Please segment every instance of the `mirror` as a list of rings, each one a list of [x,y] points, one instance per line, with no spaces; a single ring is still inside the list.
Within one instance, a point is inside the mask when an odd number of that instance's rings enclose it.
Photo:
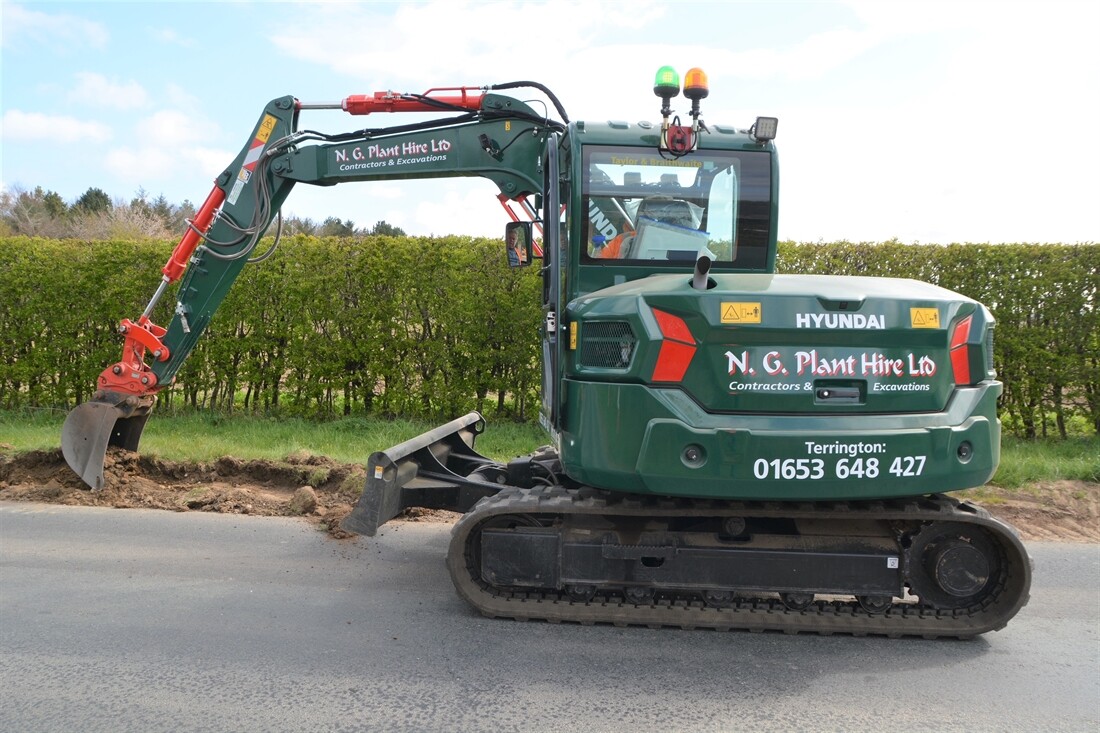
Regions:
[[[523,267],[529,265],[531,260],[532,226],[531,222],[511,222],[506,225],[505,240],[509,267]]]

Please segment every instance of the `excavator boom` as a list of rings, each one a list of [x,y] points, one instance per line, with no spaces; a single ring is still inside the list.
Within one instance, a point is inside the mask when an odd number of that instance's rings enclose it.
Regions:
[[[62,428],[62,451],[68,465],[93,489],[102,489],[105,454],[110,445],[136,451],[157,394],[171,383],[246,263],[264,260],[278,244],[278,231],[271,249],[263,255],[254,255],[261,238],[278,219],[279,208],[296,184],[327,185],[359,181],[480,175],[494,182],[500,190],[499,200],[514,221],[520,218],[516,212],[538,215],[528,198],[543,189],[542,157],[549,140],[564,127],[516,99],[473,87],[431,89],[418,95],[379,91],[372,95],[353,95],[337,103],[304,103],[291,96],[271,100],[260,116],[247,143],[220,176],[161,271],[161,280],[142,315],[135,321],[125,318],[118,327],[124,338],[121,360],[101,371],[93,398],[71,410]],[[452,117],[330,135],[297,129],[301,110],[340,109],[352,115],[405,112],[451,112]],[[179,281],[172,321],[164,327],[150,320],[160,299]],[[529,86],[524,81],[498,87]]]

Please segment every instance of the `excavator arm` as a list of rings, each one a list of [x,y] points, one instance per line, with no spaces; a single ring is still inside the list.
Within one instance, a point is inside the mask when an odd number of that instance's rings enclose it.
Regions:
[[[509,215],[517,219],[511,204],[530,214],[536,214],[526,197],[542,191],[545,148],[564,125],[514,98],[487,90],[532,86],[545,92],[564,119],[568,120],[556,98],[540,84],[517,82],[483,89],[464,87],[430,90],[421,94],[380,93],[350,96],[338,103],[303,103],[291,96],[274,99],[266,105],[245,145],[220,176],[161,271],[161,280],[144,312],[136,320],[124,319],[118,328],[125,339],[121,359],[101,372],[93,398],[70,411],[62,430],[62,452],[69,466],[93,489],[102,488],[104,457],[110,444],[135,451],[158,392],[169,386],[246,264],[266,260],[278,245],[278,232],[267,251],[257,253],[261,239],[273,223],[280,229],[280,208],[296,184],[327,186],[348,182],[466,176],[478,176],[492,180]],[[298,129],[301,111],[339,108],[352,115],[401,112],[452,113],[446,118],[333,134]],[[165,328],[151,321],[155,306],[178,280],[173,318]]]

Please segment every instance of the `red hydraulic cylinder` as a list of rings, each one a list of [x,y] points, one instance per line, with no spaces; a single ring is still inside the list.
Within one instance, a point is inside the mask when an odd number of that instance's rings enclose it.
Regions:
[[[423,97],[447,105],[472,110],[480,109],[483,96],[479,90],[463,87],[438,90],[432,89],[417,98],[409,98],[405,95],[391,91],[376,92],[372,95],[349,95],[341,104],[343,110],[353,115],[365,115],[374,112],[439,112],[440,108],[421,98]],[[433,95],[434,91],[453,91],[459,93],[446,95]]]
[[[226,196],[225,192],[219,187],[215,186],[199,210],[187,231],[173,251],[171,256],[162,271],[166,282],[174,282],[182,275],[193,252],[201,240],[200,232],[206,232],[212,222],[214,214],[224,201]]]

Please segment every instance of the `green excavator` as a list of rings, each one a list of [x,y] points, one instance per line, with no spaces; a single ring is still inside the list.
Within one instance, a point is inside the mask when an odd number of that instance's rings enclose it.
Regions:
[[[240,153],[221,175],[163,269],[160,283],[142,316],[122,321],[123,357],[100,374],[95,396],[69,413],[61,437],[65,460],[93,490],[101,488],[107,447],[136,450],[158,392],[168,387],[245,265],[271,255],[255,251],[295,185],[476,175],[493,181],[507,213],[504,254],[512,267],[538,266],[543,282],[541,421],[551,438],[548,447],[502,464],[474,450],[486,422],[474,412],[369,458],[365,490],[343,527],[367,536],[411,506],[462,512],[453,530],[446,562],[459,595],[486,616],[586,623],[933,637],[970,637],[1003,627],[1028,600],[1032,565],[1015,531],[980,508],[945,494],[989,481],[998,465],[1000,429],[995,406],[1002,387],[992,367],[994,321],[986,307],[960,294],[908,279],[776,274],[778,183],[775,118],[758,117],[748,129],[703,122],[700,105],[710,92],[700,69],[687,72],[681,91],[690,104],[683,123],[671,106],[681,92],[679,74],[664,66],[654,81],[662,112],[660,122],[571,121],[551,90],[532,82],[350,96],[340,102],[311,104],[286,95],[267,104]],[[334,134],[299,128],[299,118],[316,109],[342,109],[350,114],[435,112],[415,123]],[[154,307],[176,282],[174,316],[166,328],[150,321]],[[550,102],[521,101],[508,91],[532,88]]]

